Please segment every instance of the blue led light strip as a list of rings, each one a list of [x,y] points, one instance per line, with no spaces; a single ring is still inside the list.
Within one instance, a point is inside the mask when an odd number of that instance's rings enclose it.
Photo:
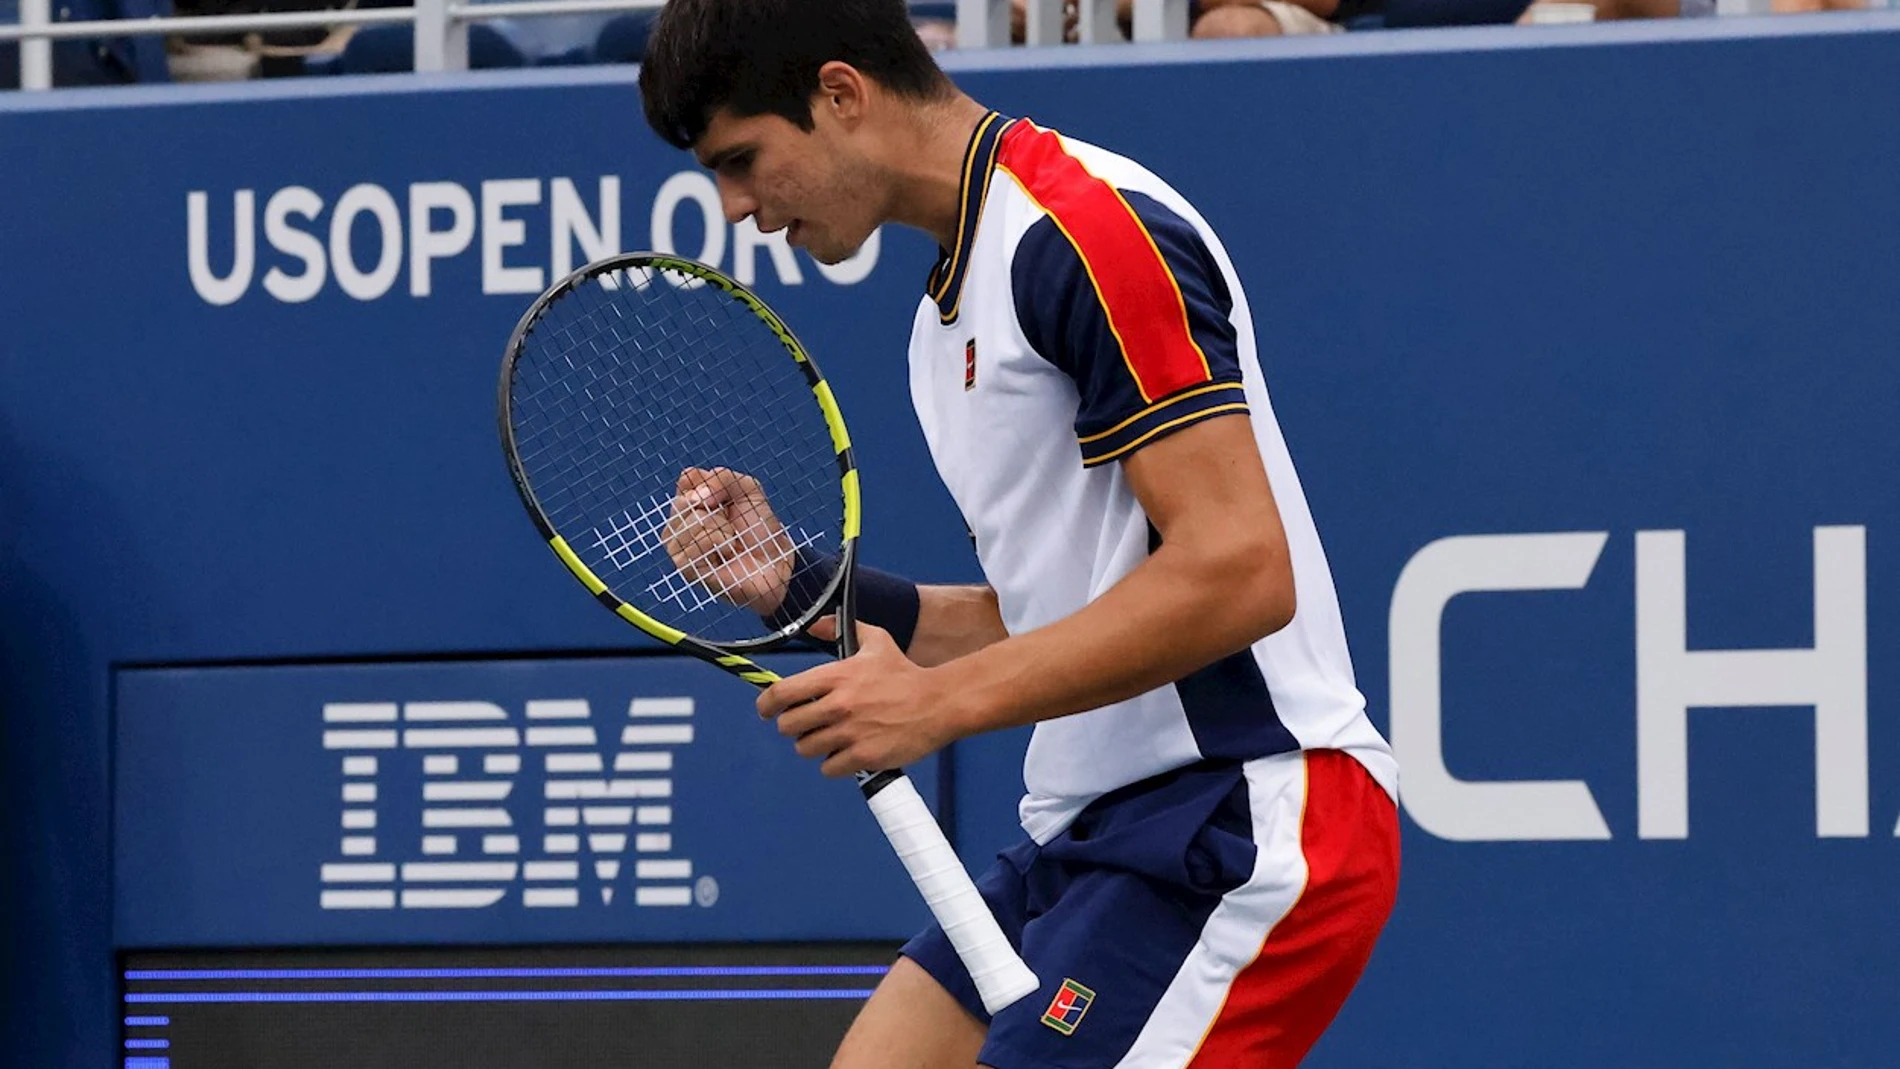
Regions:
[[[149,981],[294,980],[333,979],[486,979],[614,977],[621,978],[882,976],[888,967],[876,965],[822,965],[818,966],[710,966],[570,968],[341,968],[329,969],[127,970],[124,977],[128,982]]]
[[[169,1039],[135,1039],[125,1040],[125,1048],[129,1050],[163,1050],[169,1048]]]
[[[135,1056],[124,1058],[123,1069],[170,1069],[171,1061],[168,1057]]]
[[[126,1016],[123,1022],[125,1027],[164,1027],[169,1025],[169,1017],[163,1016]]]
[[[124,997],[127,1003],[156,1004],[219,1003],[348,1003],[371,1002],[526,1002],[549,1001],[759,1001],[839,999],[865,1000],[873,993],[868,989],[819,989],[649,990],[487,991],[366,991],[320,992],[130,992]]]

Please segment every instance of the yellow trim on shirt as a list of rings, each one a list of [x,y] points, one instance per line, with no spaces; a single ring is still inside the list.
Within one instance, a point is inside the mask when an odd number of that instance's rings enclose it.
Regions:
[[[958,228],[953,249],[940,285],[932,294],[933,300],[940,301],[948,292],[961,258],[969,221],[969,210],[968,191],[976,159],[979,154],[986,131],[1000,117],[1000,113],[992,112],[978,125],[967,153],[959,189],[960,198]],[[980,212],[981,201],[977,205]]]
[[[1217,390],[1230,389],[1244,390],[1243,383],[1213,383],[1170,396],[1147,407],[1108,429],[1085,437],[1078,438],[1079,443],[1085,445],[1116,434],[1130,425],[1157,412],[1165,409],[1179,402]]]
[[[1093,466],[1119,457],[1143,445],[1162,433],[1182,424],[1205,417],[1229,413],[1249,413],[1249,407],[1245,402],[1239,402],[1199,410],[1155,427],[1129,443],[1105,454],[1085,459],[1085,466]]]

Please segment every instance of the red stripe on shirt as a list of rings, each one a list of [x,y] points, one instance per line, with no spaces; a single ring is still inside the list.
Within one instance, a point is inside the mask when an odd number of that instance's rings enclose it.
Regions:
[[[1365,967],[1377,937],[1395,902],[1398,867],[1399,833],[1396,809],[1390,798],[1358,762],[1341,751],[1321,750],[1304,753],[1308,783],[1301,830],[1302,850],[1309,868],[1306,888],[1290,912],[1273,927],[1256,957],[1234,980],[1224,1004],[1189,1064],[1189,1069],[1223,1069],[1235,1066],[1288,1069],[1298,1064],[1336,1014]]]
[[[1185,302],[1177,282],[1145,226],[1114,186],[1092,175],[1063,148],[1058,135],[1025,121],[1017,123],[1003,135],[998,162],[1053,219],[1080,255],[1144,402],[1149,402],[1211,379],[1207,361],[1191,335]]]

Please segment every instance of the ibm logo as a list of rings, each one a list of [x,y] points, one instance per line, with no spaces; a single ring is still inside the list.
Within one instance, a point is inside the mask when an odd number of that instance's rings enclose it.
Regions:
[[[494,906],[518,888],[521,906],[575,909],[587,888],[607,905],[630,883],[636,906],[710,906],[717,900],[718,884],[709,876],[694,877],[692,860],[677,856],[671,831],[674,751],[693,742],[693,698],[633,698],[608,770],[589,704],[583,700],[529,700],[519,726],[501,706],[485,702],[331,703],[323,706],[323,747],[341,757],[341,858],[321,864],[322,909],[478,909]],[[420,761],[423,777],[420,836],[379,828],[378,797],[394,751],[407,751]],[[536,826],[519,828],[507,804],[521,783],[540,792]],[[630,847],[634,858],[629,880],[623,863]]]

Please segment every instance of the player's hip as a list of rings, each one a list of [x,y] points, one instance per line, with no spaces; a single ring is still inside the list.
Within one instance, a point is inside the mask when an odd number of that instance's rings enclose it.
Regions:
[[[1329,1021],[1360,974],[1392,905],[1397,877],[1397,818],[1391,799],[1361,763],[1338,751],[1313,751],[1238,762],[1210,761],[1187,766],[1098,799],[1048,843],[1025,842],[1005,852],[982,883],[1000,918],[1043,983],[1042,989],[993,1018],[982,1062],[1000,1069],[1294,1065]],[[933,965],[927,934],[912,955],[956,992],[955,965]]]
[[[1038,724],[1024,758],[1025,795],[1018,810],[1023,829],[1037,842],[1049,842],[1086,811],[1158,789],[1168,778],[1188,769],[1219,766],[1237,770],[1240,763],[1303,751],[1338,750],[1353,756],[1395,799],[1397,772],[1389,746],[1369,720],[1356,690],[1345,688],[1334,699],[1276,703],[1264,686],[1251,690],[1220,678],[1181,681],[1109,707]]]

